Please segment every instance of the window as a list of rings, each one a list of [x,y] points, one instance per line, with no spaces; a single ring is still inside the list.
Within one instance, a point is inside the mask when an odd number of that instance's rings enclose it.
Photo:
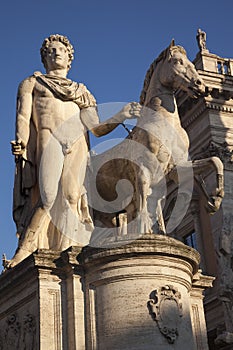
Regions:
[[[184,237],[184,243],[189,246],[195,249],[197,249],[196,233],[194,230],[193,232],[192,232]]]
[[[225,62],[223,66],[224,72],[224,74],[228,74],[229,70],[228,68],[228,64],[226,63]]]
[[[217,63],[218,73],[222,74],[223,72],[222,68],[222,64],[223,63],[219,62]]]
[[[217,63],[217,67],[218,73],[223,74],[229,74],[229,63],[226,61],[218,61]]]

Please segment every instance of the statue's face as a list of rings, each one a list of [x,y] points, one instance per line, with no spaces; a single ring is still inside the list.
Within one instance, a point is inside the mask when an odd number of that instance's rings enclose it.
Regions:
[[[47,71],[50,71],[56,69],[61,69],[65,68],[68,69],[69,62],[69,58],[68,53],[66,46],[61,43],[62,42],[55,41],[51,43],[50,43],[46,53],[46,59]]]

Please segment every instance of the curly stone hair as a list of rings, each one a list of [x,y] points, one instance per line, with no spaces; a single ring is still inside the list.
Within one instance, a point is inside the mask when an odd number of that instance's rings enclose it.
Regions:
[[[53,34],[46,38],[44,40],[42,46],[40,50],[41,58],[41,60],[45,68],[46,68],[46,53],[50,43],[55,42],[53,41],[58,41],[60,42],[67,48],[69,60],[68,69],[68,71],[71,67],[71,63],[74,58],[74,51],[73,47],[66,36],[61,35],[57,34]]]

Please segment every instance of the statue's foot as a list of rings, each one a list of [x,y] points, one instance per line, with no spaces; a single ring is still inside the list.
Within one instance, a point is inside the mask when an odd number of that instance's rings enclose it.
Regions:
[[[6,260],[5,263],[5,269],[10,269],[12,268],[28,257],[28,256],[32,254],[33,253],[29,251],[22,248],[19,248],[12,259],[10,260]]]

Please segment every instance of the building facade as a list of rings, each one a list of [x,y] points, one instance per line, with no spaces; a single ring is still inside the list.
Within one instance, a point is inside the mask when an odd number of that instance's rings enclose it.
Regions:
[[[189,153],[192,160],[214,156],[218,156],[222,160],[224,167],[224,189],[225,195],[220,210],[211,216],[205,208],[203,194],[195,188],[193,198],[188,213],[173,233],[174,237],[197,249],[201,255],[201,268],[203,274],[215,276],[214,287],[206,291],[205,298],[205,310],[209,343],[209,349],[233,349],[233,273],[232,269],[233,263],[233,171],[233,59],[226,59],[210,52],[206,47],[206,37],[200,37],[200,33],[205,33],[199,30],[197,37],[199,50],[193,63],[204,81],[206,86],[206,92],[204,96],[194,100],[190,98],[185,94],[178,91],[177,98],[180,118],[183,126],[186,130],[190,139],[190,148]],[[214,174],[210,172],[202,179],[210,190],[215,180]],[[169,208],[175,200],[177,193],[171,184],[167,210],[169,216]]]

